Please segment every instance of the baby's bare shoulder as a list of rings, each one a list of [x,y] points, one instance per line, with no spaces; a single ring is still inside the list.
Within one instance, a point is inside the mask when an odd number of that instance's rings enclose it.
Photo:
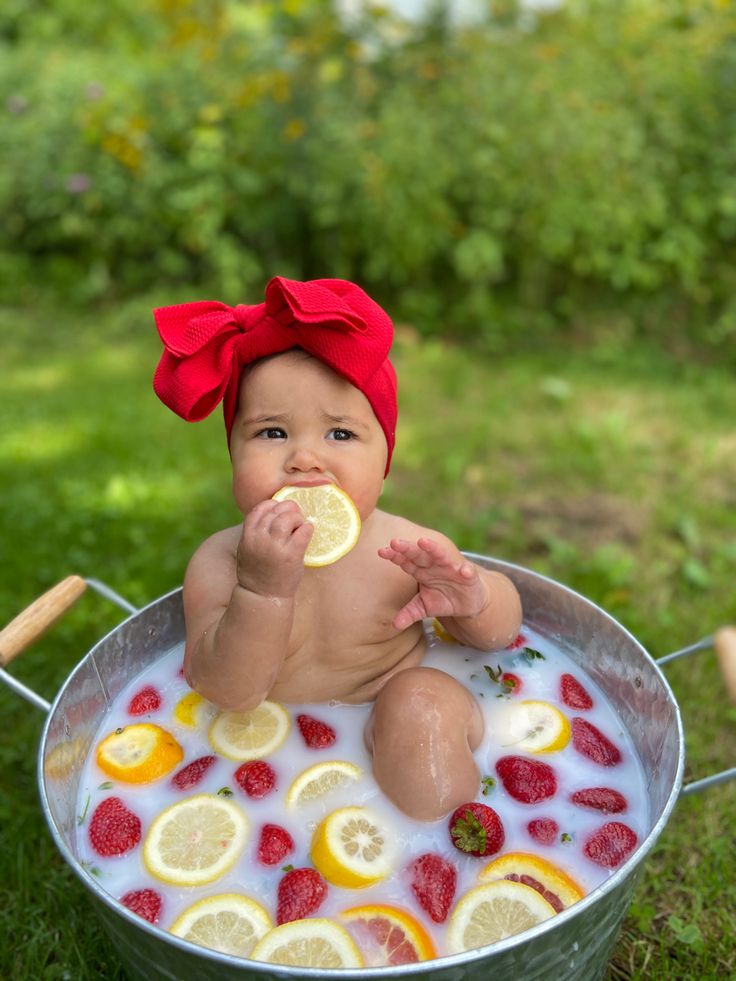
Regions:
[[[197,549],[188,564],[184,579],[184,608],[191,612],[206,607],[226,606],[236,580],[235,562],[240,533],[240,526],[235,526],[215,533],[203,542]]]

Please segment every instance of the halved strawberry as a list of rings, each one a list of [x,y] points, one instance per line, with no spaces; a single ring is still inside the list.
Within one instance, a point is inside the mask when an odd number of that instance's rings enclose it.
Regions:
[[[561,676],[560,683],[560,695],[561,699],[566,706],[578,710],[587,710],[592,708],[594,703],[592,698],[580,682],[572,674],[566,673]]]
[[[243,764],[235,771],[234,779],[250,798],[260,799],[268,795],[276,786],[276,774],[272,766],[264,760],[252,760]]]
[[[159,919],[163,903],[161,895],[151,888],[128,891],[120,900],[121,904],[154,925]]]
[[[273,824],[265,824],[261,830],[257,852],[259,861],[263,864],[268,866],[277,865],[283,861],[285,857],[293,851],[295,846],[292,836],[283,827]]]
[[[571,721],[573,747],[580,753],[599,765],[608,767],[619,764],[622,758],[619,749],[595,726],[586,720],[575,716]]]
[[[517,696],[521,693],[523,686],[522,682],[518,675],[510,672],[503,672],[499,680],[502,692],[512,695]]]
[[[549,764],[519,756],[507,756],[497,760],[496,769],[505,789],[514,799],[523,803],[534,804],[552,798],[557,790],[557,780],[555,772]]]
[[[559,825],[554,819],[548,818],[540,818],[529,821],[527,825],[527,831],[534,840],[541,844],[553,844],[556,840],[559,834]]]
[[[138,716],[158,710],[162,703],[161,695],[155,687],[148,685],[136,693],[129,702],[128,709],[128,713],[133,716]]]
[[[454,898],[457,882],[457,872],[455,866],[437,853],[425,853],[414,860],[406,869],[410,877],[411,888],[420,905],[434,922],[443,923],[446,919]]]
[[[324,880],[314,868],[300,868],[288,871],[279,882],[277,893],[277,925],[308,917],[320,907],[327,895],[327,885]]]
[[[605,787],[594,787],[582,789],[571,794],[570,799],[575,805],[609,814],[622,813],[626,811],[628,807],[627,799],[619,792],[613,789]]]
[[[108,857],[126,854],[138,845],[141,839],[141,821],[133,812],[128,809],[119,797],[109,797],[100,802],[91,817],[88,834],[91,845],[97,854],[103,857]]]
[[[495,854],[502,847],[505,837],[503,826],[498,814],[489,806],[479,802],[469,802],[458,807],[451,816],[448,825],[453,845],[459,850],[475,856],[487,856]]]
[[[194,760],[182,768],[172,777],[171,782],[178,790],[189,790],[199,783],[216,759],[215,755],[207,755]]]
[[[603,867],[613,869],[622,864],[631,854],[637,846],[638,838],[633,830],[621,822],[614,821],[606,823],[587,840],[584,846],[584,852],[590,860]]]
[[[527,643],[527,637],[523,633],[519,633],[512,643],[508,645],[508,650],[516,650],[525,647]]]
[[[297,716],[297,723],[302,736],[307,747],[314,749],[328,748],[334,744],[336,740],[336,731],[326,723],[311,716],[306,714],[301,714]]]

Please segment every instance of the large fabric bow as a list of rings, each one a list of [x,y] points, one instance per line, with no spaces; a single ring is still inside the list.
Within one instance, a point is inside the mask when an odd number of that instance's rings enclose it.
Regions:
[[[264,303],[231,307],[216,301],[199,301],[154,309],[155,322],[165,348],[154,376],[154,391],[167,406],[187,421],[197,421],[207,417],[222,399],[228,443],[237,410],[239,380],[243,367],[262,357],[300,347],[335,370],[365,394],[385,434],[388,447],[387,472],[394,445],[397,414],[396,376],[388,356],[393,336],[393,325],[386,312],[358,286],[346,280],[326,279],[302,282],[276,277],[267,284]]]

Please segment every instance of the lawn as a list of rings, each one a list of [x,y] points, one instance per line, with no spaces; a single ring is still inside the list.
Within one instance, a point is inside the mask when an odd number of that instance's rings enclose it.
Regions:
[[[383,506],[448,533],[463,548],[520,563],[575,588],[608,609],[658,657],[736,620],[736,385],[721,366],[676,360],[660,349],[604,346],[488,357],[437,341],[423,341],[411,327],[399,328],[395,359],[400,379],[400,427],[394,466],[384,494]],[[0,542],[0,624],[70,571],[101,579],[139,606],[180,584],[187,558],[205,535],[238,519],[229,496],[227,455],[220,412],[198,426],[186,426],[159,404],[149,382],[160,350],[147,301],[141,299],[96,313],[58,310],[49,304],[0,311],[4,374],[0,414]],[[42,816],[36,789],[36,752],[44,717],[2,685],[0,890],[0,977],[90,980],[123,977],[116,954],[97,923],[83,889],[55,850]],[[609,978],[704,979],[734,976],[736,788],[729,784],[680,801],[646,867],[609,968]],[[732,765],[736,711],[727,701],[711,652],[673,663],[666,669],[686,722],[688,780]],[[50,700],[86,650],[120,619],[118,611],[91,593],[10,671]]]

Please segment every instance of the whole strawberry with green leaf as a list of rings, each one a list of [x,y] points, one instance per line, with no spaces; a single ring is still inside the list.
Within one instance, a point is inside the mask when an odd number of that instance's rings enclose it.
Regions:
[[[480,857],[493,855],[501,849],[506,838],[501,820],[496,812],[490,806],[477,802],[471,802],[462,805],[454,811],[449,821],[449,830],[452,842],[456,848],[464,853]]]

